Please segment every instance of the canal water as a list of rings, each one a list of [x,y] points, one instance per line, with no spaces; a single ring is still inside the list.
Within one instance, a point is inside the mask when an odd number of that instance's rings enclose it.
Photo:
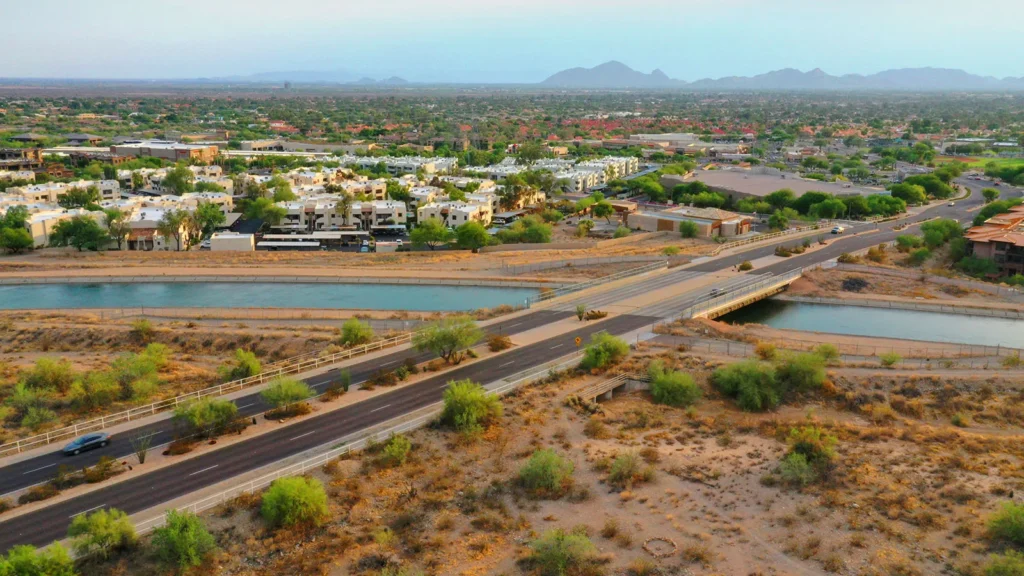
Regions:
[[[527,298],[538,293],[536,289],[524,288],[453,286],[434,285],[235,283],[204,282],[200,283],[109,283],[0,286],[0,309],[50,309],[146,307],[301,308],[432,311],[466,311],[503,305],[522,306]]]
[[[776,328],[850,335],[893,338],[926,341],[1024,348],[1024,321],[985,317],[917,311],[779,301],[772,299],[766,299],[723,316],[717,320],[733,324],[757,323]]]

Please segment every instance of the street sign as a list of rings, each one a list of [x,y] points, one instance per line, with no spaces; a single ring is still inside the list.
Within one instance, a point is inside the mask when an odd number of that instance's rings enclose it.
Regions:
[[[578,337],[575,338],[575,344],[578,348],[579,347],[582,341],[581,337],[576,336]]]

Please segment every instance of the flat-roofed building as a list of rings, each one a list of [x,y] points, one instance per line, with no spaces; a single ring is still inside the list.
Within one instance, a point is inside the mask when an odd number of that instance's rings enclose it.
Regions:
[[[418,221],[423,222],[430,218],[436,218],[441,221],[447,226],[454,228],[470,221],[477,221],[485,226],[489,226],[493,215],[490,205],[479,203],[470,203],[458,201],[445,201],[432,203],[419,207],[417,214]]]
[[[114,154],[136,157],[154,157],[175,162],[192,160],[208,164],[214,161],[219,152],[219,148],[214,145],[191,144],[169,141],[151,140],[153,141],[138,141],[112,145],[109,151]]]
[[[685,207],[681,206],[663,211],[647,213],[642,212],[628,214],[627,223],[630,228],[653,232],[680,232],[680,223],[689,222],[696,224],[698,228],[698,237],[733,237],[750,232],[751,218],[716,208],[705,208]]]
[[[210,247],[211,251],[227,251],[250,252],[255,250],[255,236],[252,234],[243,234],[231,232],[214,232],[210,239]]]

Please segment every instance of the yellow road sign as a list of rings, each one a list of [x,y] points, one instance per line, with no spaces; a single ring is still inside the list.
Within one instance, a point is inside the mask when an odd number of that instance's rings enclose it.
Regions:
[[[581,344],[582,340],[581,337],[576,337],[575,339],[575,343],[577,347]]]

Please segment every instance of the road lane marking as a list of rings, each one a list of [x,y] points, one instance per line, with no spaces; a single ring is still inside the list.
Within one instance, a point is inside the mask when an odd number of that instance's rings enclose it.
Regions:
[[[523,323],[521,322],[519,323],[513,324],[508,326],[508,328],[512,328],[517,326]]]
[[[555,349],[560,347],[564,345],[563,344],[559,344],[549,348],[551,349]]]
[[[23,473],[23,475],[25,475],[38,471],[51,467],[56,466],[56,462],[52,464],[35,469]]]
[[[239,406],[236,407],[239,409],[241,409],[252,406],[253,404],[254,403],[250,403],[245,405]]]
[[[397,360],[382,364],[381,366],[388,366],[392,364],[394,364],[398,362],[398,360]]]
[[[499,368],[507,366],[512,364],[515,362],[514,360],[500,365],[499,364]]]
[[[292,438],[291,437],[290,441],[298,439],[309,435],[314,433],[315,431],[316,430],[309,432],[308,432]]]
[[[371,410],[370,413],[376,412],[382,410],[391,406],[391,404],[387,404],[387,405]]]
[[[201,473],[207,471],[211,470],[218,467],[220,465],[214,465],[209,467],[208,467],[190,474],[189,475],[189,476],[193,476]]]
[[[101,504],[101,505],[89,509],[69,516],[69,518],[73,518],[80,515],[85,514],[91,511],[96,510],[105,506],[105,504]]]

